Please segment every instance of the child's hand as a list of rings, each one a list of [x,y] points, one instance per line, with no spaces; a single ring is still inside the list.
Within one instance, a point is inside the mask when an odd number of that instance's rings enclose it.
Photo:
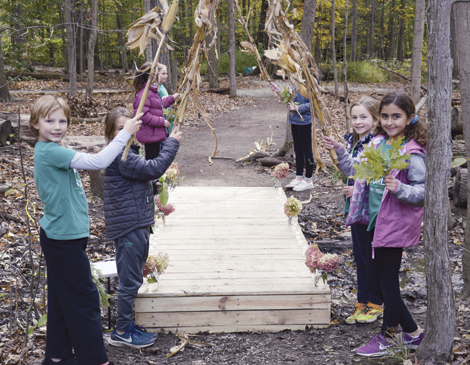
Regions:
[[[181,95],[180,93],[175,93],[173,96],[176,102],[178,100]]]
[[[164,125],[164,127],[170,127],[171,125],[171,123],[167,120],[165,120]]]
[[[352,196],[354,187],[352,186],[345,186],[343,189],[343,194],[344,194],[346,198],[351,198]]]
[[[390,191],[394,193],[396,189],[398,184],[398,180],[394,177],[390,175],[389,175],[387,176],[386,176],[384,181],[385,183],[385,188]]]
[[[133,135],[137,132],[138,132],[142,123],[143,122],[139,119],[143,116],[144,113],[140,112],[142,113],[137,114],[134,118],[130,119],[127,120],[123,128],[126,131],[130,134]]]
[[[336,140],[331,137],[327,136],[323,136],[323,141],[325,149],[330,150],[337,149],[340,145]]]
[[[298,105],[292,104],[294,103],[289,102],[288,104],[287,102],[287,106],[290,111],[298,111],[299,109]]]
[[[281,92],[280,91],[279,87],[273,83],[270,83],[270,86],[271,90],[279,95],[280,95]]]
[[[179,126],[178,126],[174,128],[173,128],[172,132],[169,137],[169,138],[173,138],[177,139],[180,144],[182,140],[182,132],[179,131]]]

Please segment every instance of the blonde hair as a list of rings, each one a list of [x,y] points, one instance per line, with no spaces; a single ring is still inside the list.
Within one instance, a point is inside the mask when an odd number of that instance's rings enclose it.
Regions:
[[[350,112],[352,113],[352,109],[356,106],[364,106],[371,115],[373,119],[377,122],[381,121],[380,120],[379,107],[379,102],[371,97],[367,96],[363,97],[362,96],[359,100],[352,104],[350,108]],[[353,128],[353,147],[359,140],[359,136],[355,130]]]
[[[104,121],[105,127],[105,131],[104,133],[105,139],[108,144],[114,139],[116,131],[116,123],[118,119],[122,116],[132,119],[134,116],[130,110],[126,108],[122,107],[116,107],[107,113]]]
[[[70,119],[71,113],[70,108],[66,101],[59,97],[50,95],[46,95],[39,98],[33,106],[31,110],[31,115],[29,125],[31,131],[37,138],[39,135],[39,131],[33,126],[39,123],[39,118],[44,118],[46,117],[56,110],[60,108],[63,110],[65,115],[67,119],[67,128],[70,124]]]

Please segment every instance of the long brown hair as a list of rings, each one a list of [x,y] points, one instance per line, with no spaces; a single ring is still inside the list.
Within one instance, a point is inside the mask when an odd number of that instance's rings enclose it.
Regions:
[[[150,71],[152,64],[149,62],[145,62],[140,68],[140,69],[135,71],[134,75],[133,86],[135,90],[136,93],[140,91],[145,85],[148,81],[150,75]]]
[[[395,93],[390,93],[384,96],[379,105],[379,115],[381,112],[383,107],[389,105],[394,104],[405,113],[408,118],[415,116],[416,111],[415,106],[410,96],[405,93],[399,92],[393,92]],[[417,143],[424,147],[427,145],[427,124],[418,119],[415,123],[411,123],[405,127],[405,137],[408,141],[414,139]],[[376,127],[376,134],[387,134],[380,123]]]
[[[118,119],[122,116],[132,119],[134,117],[132,113],[129,109],[122,107],[116,107],[109,111],[106,115],[104,122],[105,126],[105,130],[104,134],[106,141],[108,144],[114,139],[116,132],[116,124]]]

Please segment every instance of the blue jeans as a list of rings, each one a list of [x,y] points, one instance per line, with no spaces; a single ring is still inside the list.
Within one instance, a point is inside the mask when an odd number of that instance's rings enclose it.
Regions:
[[[371,232],[367,231],[367,225],[359,224],[351,224],[351,230],[353,249],[353,255],[357,270],[357,302],[359,303],[366,304],[370,302],[377,305],[382,305],[383,301],[379,297],[375,295],[368,289],[366,281],[367,269],[366,267],[367,263],[367,258],[372,255],[372,251],[371,247],[372,241],[372,236]]]
[[[126,327],[133,322],[134,302],[140,288],[143,282],[143,269],[148,257],[149,248],[150,226],[139,228],[116,240],[115,239],[116,249],[116,263],[119,280],[118,293],[116,328],[120,331],[125,331]]]

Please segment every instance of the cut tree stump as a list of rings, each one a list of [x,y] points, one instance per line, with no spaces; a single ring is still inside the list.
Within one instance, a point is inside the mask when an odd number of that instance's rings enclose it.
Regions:
[[[454,184],[453,201],[455,206],[462,207],[467,207],[467,188],[468,170],[465,168],[460,168],[457,173],[454,179]]]
[[[24,141],[33,146],[37,143],[37,137],[33,135],[29,127],[29,123],[30,115],[26,114],[20,114],[20,123],[18,123],[18,113],[0,113],[0,118],[7,119],[5,120],[10,120],[14,133],[14,140],[16,140],[18,135],[18,126],[20,129],[20,138]]]
[[[453,158],[460,157],[466,157],[465,141],[461,140],[454,140],[453,143],[452,148],[452,152]],[[459,167],[466,168],[467,168],[467,163],[464,163],[464,164]]]
[[[14,130],[12,126],[11,121],[7,119],[7,120],[0,118],[0,146],[5,146],[7,143],[7,141],[10,142],[13,140],[14,136]]]

